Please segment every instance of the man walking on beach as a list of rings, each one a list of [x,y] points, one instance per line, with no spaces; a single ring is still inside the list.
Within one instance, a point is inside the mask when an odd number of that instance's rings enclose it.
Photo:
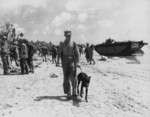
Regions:
[[[79,61],[79,52],[78,45],[74,42],[71,41],[71,35],[72,35],[71,31],[67,30],[68,31],[64,31],[64,35],[66,38],[64,42],[62,43],[60,43],[59,48],[60,46],[58,54],[57,65],[59,64],[59,60],[61,56],[63,72],[64,78],[63,85],[64,93],[67,94],[67,98],[70,98],[71,96],[71,89],[70,82],[71,80],[72,88],[72,96],[75,97],[77,96],[77,78],[76,76],[77,68]]]
[[[95,64],[95,62],[93,58],[94,45],[92,44],[89,49],[89,61],[91,65],[93,61],[93,64]]]

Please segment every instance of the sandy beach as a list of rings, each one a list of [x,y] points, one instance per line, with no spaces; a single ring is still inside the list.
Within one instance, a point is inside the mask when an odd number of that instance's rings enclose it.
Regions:
[[[36,68],[34,74],[24,75],[12,75],[6,76],[2,75],[2,70],[0,70],[0,117],[149,117],[150,115],[150,69],[149,64],[139,64],[136,59],[125,58],[121,58],[115,57],[109,58],[105,61],[100,60],[100,56],[96,53],[94,53],[94,56],[96,63],[95,65],[89,65],[86,61],[84,55],[81,56],[81,63],[82,71],[86,73],[91,76],[91,82],[89,88],[88,102],[85,102],[85,98],[82,98],[67,100],[63,92],[62,86],[63,78],[62,69],[61,67],[57,67],[49,61],[41,64]],[[58,77],[54,78],[50,76],[55,73]],[[78,73],[81,71],[78,69]]]

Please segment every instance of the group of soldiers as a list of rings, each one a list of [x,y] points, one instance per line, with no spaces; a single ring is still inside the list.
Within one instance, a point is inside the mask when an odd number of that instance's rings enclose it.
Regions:
[[[21,32],[19,38],[14,40],[11,42],[10,43],[6,35],[5,37],[4,35],[0,37],[1,42],[0,45],[0,52],[1,58],[3,65],[3,74],[5,75],[9,75],[11,73],[12,69],[12,63],[14,60],[16,67],[21,67],[21,73],[19,74],[28,74],[29,72],[34,73],[34,70],[33,57],[35,53],[39,52],[39,56],[41,56],[43,62],[47,62],[48,61],[48,57],[47,56],[51,55],[52,57],[52,63],[55,63],[56,65],[56,59],[58,51],[58,46],[52,45],[52,46],[50,50],[45,46],[41,46],[38,51],[33,44],[23,37],[25,36]]]
[[[56,59],[58,51],[58,46],[54,45],[53,44],[49,50],[46,46],[41,47],[39,50],[39,54],[38,55],[42,57],[42,61],[45,62],[49,61],[48,60],[48,56],[52,55],[50,56],[52,56],[52,61],[51,59],[52,63],[56,63]]]
[[[47,60],[47,56],[50,52],[52,55],[52,60],[53,64],[54,62],[56,63],[57,48],[54,44],[51,48],[51,52],[49,48],[51,44],[50,44],[39,42],[35,43],[31,41],[32,42],[28,42],[28,40],[24,38],[24,34],[21,32],[17,33],[17,32],[14,26],[9,22],[3,22],[5,23],[0,22],[0,53],[1,59],[3,66],[3,74],[6,75],[10,74],[13,69],[12,62],[14,61],[17,67],[21,68],[21,70],[20,74],[27,74],[30,72],[34,73],[33,56],[35,52],[39,51],[39,53],[44,61],[46,62]]]
[[[35,50],[34,46],[30,43],[29,44],[28,40],[23,38],[23,33],[20,33],[20,38],[16,40],[14,40],[11,42],[8,40],[7,35],[2,35],[0,39],[1,39],[1,44],[0,53],[3,65],[3,74],[5,75],[9,75],[12,69],[12,62],[15,61],[16,66],[21,68],[21,74],[28,74],[30,72],[34,73],[33,57]]]

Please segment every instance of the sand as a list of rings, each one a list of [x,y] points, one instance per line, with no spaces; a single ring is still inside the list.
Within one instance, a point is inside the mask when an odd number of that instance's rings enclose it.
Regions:
[[[63,92],[62,86],[63,78],[62,67],[57,67],[49,61],[41,64],[36,68],[34,74],[24,75],[12,75],[6,76],[2,75],[2,70],[0,70],[0,117],[149,117],[150,115],[150,67],[146,64],[139,64],[138,61],[124,58],[112,57],[114,58],[109,58],[104,61],[100,60],[100,57],[96,52],[94,57],[96,61],[96,65],[89,65],[86,61],[84,55],[81,56],[81,63],[82,71],[86,73],[91,76],[91,82],[89,88],[88,102],[85,101],[84,97],[82,98],[67,100]],[[59,77],[50,77],[55,74]],[[78,73],[81,71],[78,69]]]

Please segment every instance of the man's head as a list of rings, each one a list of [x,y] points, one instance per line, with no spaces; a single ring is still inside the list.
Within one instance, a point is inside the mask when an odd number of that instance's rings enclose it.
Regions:
[[[72,32],[70,30],[66,30],[65,32],[64,30],[64,35],[69,42],[71,39]]]
[[[89,43],[86,43],[86,46],[89,47]]]
[[[25,35],[22,33],[20,33],[20,37],[23,37]]]

